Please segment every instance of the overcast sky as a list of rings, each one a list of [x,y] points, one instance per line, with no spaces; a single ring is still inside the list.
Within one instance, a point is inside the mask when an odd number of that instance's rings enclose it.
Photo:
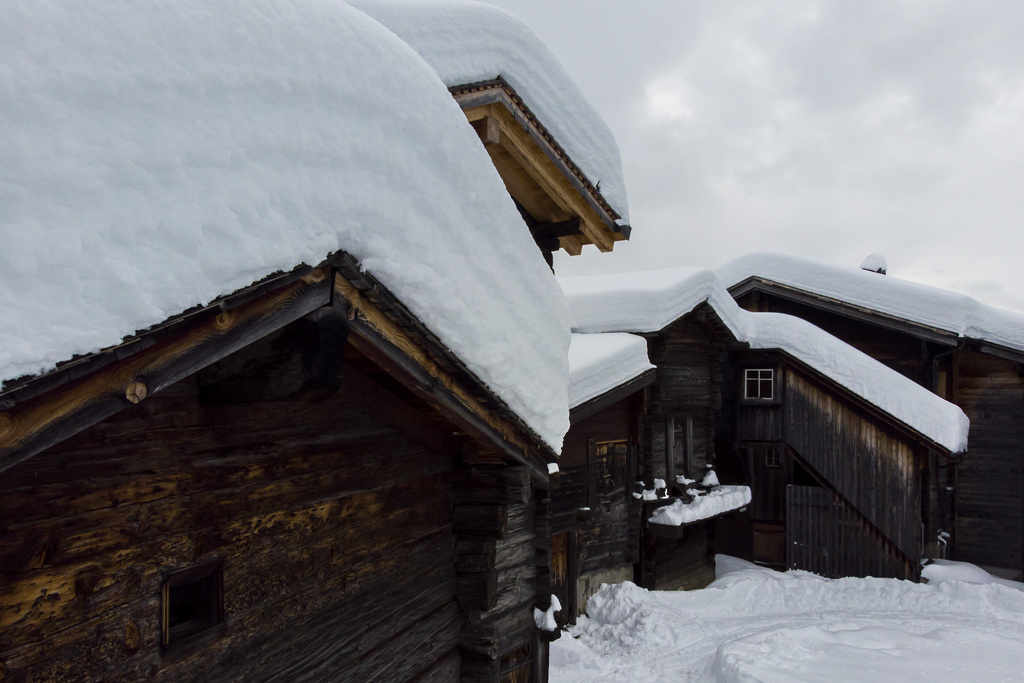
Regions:
[[[1024,311],[1024,130],[1024,3],[1012,0],[959,2],[926,0],[769,1],[605,0],[487,0],[518,15],[542,37],[612,129],[621,149],[634,231],[631,241],[604,255],[589,247],[581,257],[561,257],[555,265],[560,275],[623,271],[683,265],[715,266],[749,251],[783,251],[856,266],[872,251],[885,255],[892,275],[961,291],[991,304]]]

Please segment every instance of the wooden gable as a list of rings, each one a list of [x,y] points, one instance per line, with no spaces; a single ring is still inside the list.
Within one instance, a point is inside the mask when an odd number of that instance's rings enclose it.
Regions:
[[[603,198],[598,187],[585,176],[510,87],[501,79],[454,87],[452,93],[483,142],[508,191],[517,203],[541,248],[548,252],[561,248],[571,255],[579,255],[584,244],[592,244],[604,252],[612,251],[615,242],[628,239],[631,227],[615,223],[620,217]]]

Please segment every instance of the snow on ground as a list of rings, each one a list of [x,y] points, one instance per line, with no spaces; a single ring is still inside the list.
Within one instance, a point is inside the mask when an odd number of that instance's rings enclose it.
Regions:
[[[237,290],[273,272],[319,262],[335,250],[347,250],[383,283],[556,451],[567,428],[569,318],[558,288],[481,144],[437,73],[392,32],[344,2],[255,0],[54,3],[0,2],[0,373],[0,381],[43,371],[76,354],[94,352],[195,305]],[[492,34],[467,14],[449,45],[453,61],[476,48],[455,38]],[[567,78],[549,56],[524,78],[553,70],[552,84]]]
[[[610,275],[558,278],[572,313],[573,331],[579,333],[632,332],[656,332],[683,317],[706,301],[739,340],[756,349],[780,349],[845,387],[860,397],[955,453],[966,449],[969,422],[962,410],[803,319],[775,313],[751,313],[739,307],[713,271],[697,268],[668,269]],[[888,277],[859,271],[871,277]]]
[[[1009,348],[1024,351],[1024,314],[991,307],[965,295],[855,268],[832,264],[799,256],[774,253],[752,253],[725,264],[714,270],[725,285],[731,287],[753,277],[786,285],[844,302],[933,327],[968,338],[993,342]]]
[[[801,571],[781,573],[718,555],[718,579],[704,590],[681,592],[649,592],[630,583],[602,587],[588,602],[587,615],[552,645],[550,679],[554,683],[661,680],[731,683],[822,681],[833,683],[895,681],[964,682],[1018,681],[1024,656],[1024,592],[996,583],[977,584],[951,580],[926,585],[888,579],[826,579]]]
[[[353,5],[369,14],[393,31],[417,51],[448,86],[463,85],[502,77],[517,93],[592,184],[600,184],[600,193],[620,217],[620,224],[628,224],[629,214],[618,146],[610,130],[536,33],[515,16],[493,6],[467,0],[351,0]]]
[[[646,339],[635,335],[620,333],[586,335],[573,334],[569,352],[569,406],[572,408],[613,389],[655,367],[648,360]]]

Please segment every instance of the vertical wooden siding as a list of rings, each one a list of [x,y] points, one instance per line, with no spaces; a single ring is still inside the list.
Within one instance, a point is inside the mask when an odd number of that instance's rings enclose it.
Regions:
[[[918,467],[912,442],[852,405],[791,369],[786,375],[787,442],[806,463],[832,486],[908,557],[920,557],[921,488]]]
[[[957,357],[955,399],[971,420],[969,449],[959,466],[957,499],[956,542],[956,558],[982,565],[1021,569],[1024,538],[1022,523],[1024,496],[1024,381],[1021,377],[1019,364],[976,353],[962,352]]]
[[[848,576],[863,577],[868,576],[919,579],[917,559],[907,557],[893,544],[874,528],[851,506],[832,491],[824,488],[789,485],[786,490],[787,515],[786,534],[786,564],[788,568],[801,569],[833,578]]]

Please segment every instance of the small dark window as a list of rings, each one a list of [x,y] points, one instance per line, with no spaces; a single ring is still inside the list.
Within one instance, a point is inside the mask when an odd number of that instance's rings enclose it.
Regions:
[[[223,623],[223,563],[219,560],[176,571],[166,576],[162,588],[162,645],[166,648],[171,648],[213,629]]]
[[[764,451],[764,465],[768,468],[778,468],[782,466],[782,459],[781,454],[778,449],[772,448]]]
[[[774,369],[745,369],[744,374],[744,399],[767,400],[774,400]]]

